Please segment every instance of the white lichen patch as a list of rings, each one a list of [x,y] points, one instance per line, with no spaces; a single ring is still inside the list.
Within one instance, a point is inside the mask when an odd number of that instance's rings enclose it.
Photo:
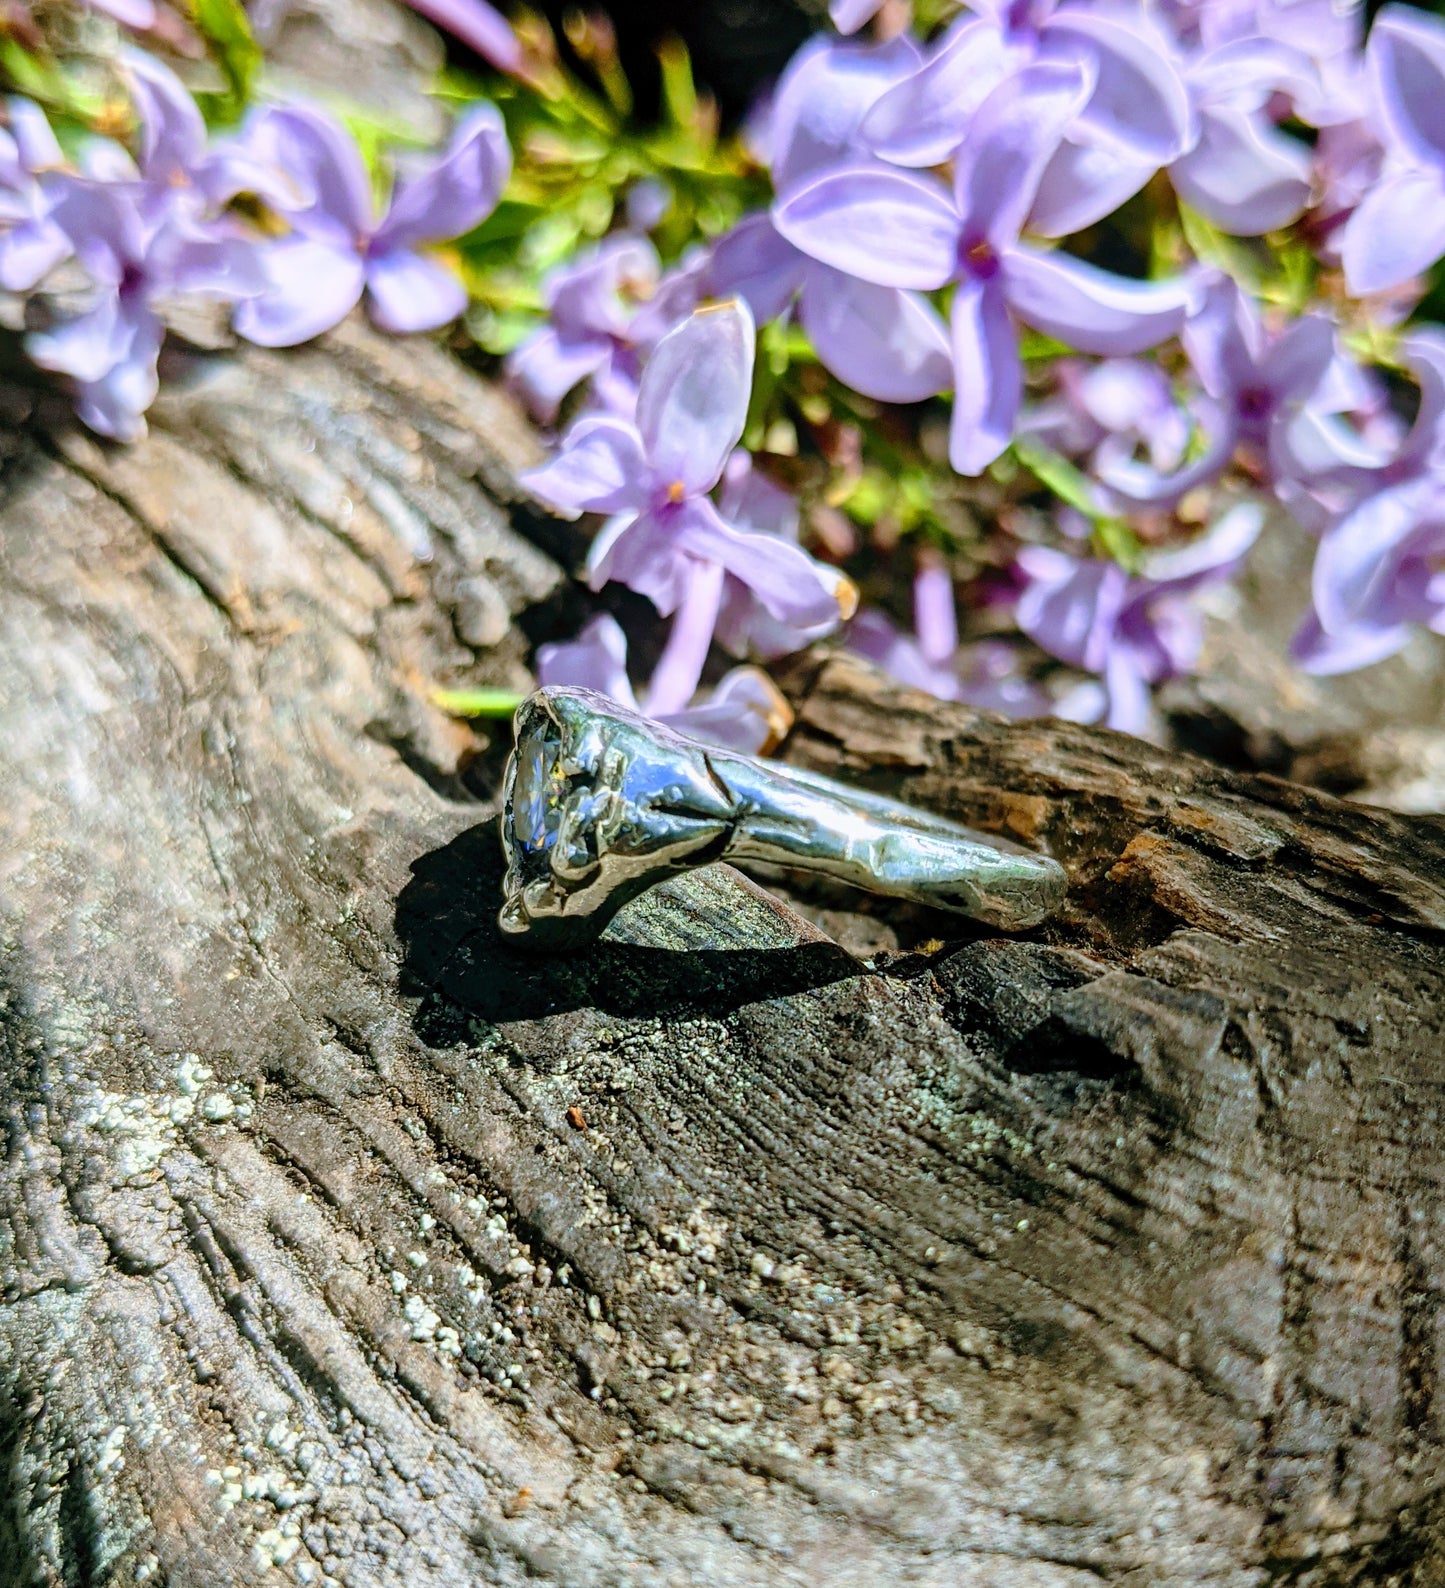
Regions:
[[[169,1150],[179,1142],[179,1128],[194,1121],[197,1111],[197,1097],[213,1073],[195,1054],[185,1054],[174,1071],[176,1091],[162,1090],[137,1095],[94,1089],[80,1099],[75,1123],[97,1131],[104,1140],[118,1180],[138,1180],[150,1177]],[[253,1111],[249,1099],[236,1100],[228,1091],[213,1091],[199,1105],[200,1117],[208,1123],[244,1122]]]

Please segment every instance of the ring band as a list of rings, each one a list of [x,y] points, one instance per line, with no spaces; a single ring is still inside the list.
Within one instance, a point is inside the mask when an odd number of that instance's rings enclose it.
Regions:
[[[580,946],[595,939],[624,904],[671,875],[725,859],[764,862],[823,873],[868,891],[931,905],[1013,931],[1033,926],[1056,911],[1065,897],[1066,875],[1056,861],[895,801],[782,764],[729,752],[676,733],[587,689],[543,688],[522,702],[514,718],[515,747],[505,773],[502,839],[507,864],[501,929],[545,950]]]

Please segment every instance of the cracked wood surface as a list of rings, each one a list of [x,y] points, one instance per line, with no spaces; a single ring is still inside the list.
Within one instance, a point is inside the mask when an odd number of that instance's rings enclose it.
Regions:
[[[6,1157],[0,1188],[0,1428],[8,1487],[0,1517],[0,1584],[692,1585],[863,1584],[1431,1584],[1445,1580],[1440,1492],[1441,1090],[1445,824],[1383,814],[1066,724],[1018,726],[893,689],[846,658],[807,658],[786,679],[801,709],[789,756],[1048,849],[1072,872],[1063,918],[1013,941],[814,886],[787,903],[723,866],[671,884],[630,909],[593,951],[561,960],[521,956],[498,942],[497,753],[427,703],[435,679],[524,684],[525,627],[562,594],[568,542],[507,502],[533,443],[506,403],[434,348],[382,342],[352,323],[312,350],[191,358],[141,448],[110,451],[16,398],[0,443],[0,880]]]

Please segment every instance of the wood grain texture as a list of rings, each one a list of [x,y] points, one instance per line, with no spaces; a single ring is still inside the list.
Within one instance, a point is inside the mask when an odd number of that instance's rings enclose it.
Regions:
[[[1067,915],[1023,940],[1004,939],[814,890],[790,905],[723,867],[670,884],[628,911],[593,952],[563,960],[519,956],[497,939],[496,754],[428,704],[435,679],[524,683],[525,626],[563,587],[564,542],[514,505],[511,471],[534,446],[507,403],[432,347],[387,343],[352,325],[305,352],[191,358],[141,448],[107,451],[40,408],[11,415],[0,491],[0,940],[3,945],[6,1157],[0,1180],[0,1431],[8,1482],[0,1523],[0,1584],[20,1584],[753,1585],[1430,1584],[1445,1580],[1440,1491],[1441,1095],[1445,824],[1375,812],[1070,725],[1016,726],[894,689],[843,657],[805,659],[787,680],[801,711],[788,755],[1049,849],[1072,871]]]

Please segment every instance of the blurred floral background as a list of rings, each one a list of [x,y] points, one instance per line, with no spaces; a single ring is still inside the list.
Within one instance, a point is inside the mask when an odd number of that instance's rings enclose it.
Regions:
[[[367,80],[379,48],[424,48],[411,21],[326,59],[315,0],[4,0],[0,19],[0,319],[29,373],[65,392],[80,423],[120,446],[142,439],[170,336],[202,305],[240,340],[281,348],[320,336],[359,306],[387,334],[439,334],[469,362],[507,382],[547,439],[550,457],[523,484],[586,535],[584,618],[537,649],[540,679],[595,687],[706,738],[765,752],[790,721],[772,671],[814,640],[846,646],[923,691],[1023,718],[1052,714],[1161,739],[1418,810],[1445,803],[1445,370],[1445,22],[1421,8],[1324,0],[917,0],[835,0],[830,11],[747,0],[728,6],[496,11],[481,0],[416,0],[412,9],[444,32],[431,95],[396,104]],[[437,697],[458,715],[505,716],[517,694],[456,680]]]

